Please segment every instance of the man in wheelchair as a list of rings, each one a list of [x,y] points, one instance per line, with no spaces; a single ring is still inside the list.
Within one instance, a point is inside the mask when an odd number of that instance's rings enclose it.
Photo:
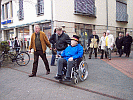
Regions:
[[[79,37],[77,35],[73,35],[73,37],[71,39],[71,45],[66,48],[61,55],[61,59],[60,57],[57,62],[58,69],[57,76],[53,77],[58,80],[62,80],[62,71],[64,67],[67,67],[66,76],[64,80],[65,81],[71,81],[71,74],[72,68],[75,64],[75,59],[79,59],[82,58],[83,54],[83,48],[79,43]]]

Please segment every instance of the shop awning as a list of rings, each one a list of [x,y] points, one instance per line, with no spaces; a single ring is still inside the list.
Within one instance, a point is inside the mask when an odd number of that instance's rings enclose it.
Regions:
[[[22,27],[26,26],[31,25],[42,23],[52,22],[50,21],[52,20],[41,20],[39,21],[33,22],[20,25],[13,26],[9,27],[3,26],[5,27],[0,29],[2,30],[9,29]]]

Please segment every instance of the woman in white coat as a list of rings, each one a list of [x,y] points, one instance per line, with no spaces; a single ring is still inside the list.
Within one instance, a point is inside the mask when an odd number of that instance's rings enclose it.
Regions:
[[[106,42],[105,44],[106,38],[106,32],[103,32],[103,35],[100,39],[99,46],[101,49],[101,58],[99,59],[103,59],[104,52],[107,52],[105,50]],[[105,53],[105,58],[107,58],[107,53]]]

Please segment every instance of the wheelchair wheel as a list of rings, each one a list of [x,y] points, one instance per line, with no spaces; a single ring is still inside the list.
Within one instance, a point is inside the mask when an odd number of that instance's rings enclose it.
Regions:
[[[30,61],[30,57],[28,53],[24,52],[20,53],[19,53],[16,58],[16,63],[21,66],[26,66],[29,62]]]
[[[87,79],[88,75],[88,66],[86,62],[85,61],[81,61],[79,67],[79,78],[81,81],[85,81]]]

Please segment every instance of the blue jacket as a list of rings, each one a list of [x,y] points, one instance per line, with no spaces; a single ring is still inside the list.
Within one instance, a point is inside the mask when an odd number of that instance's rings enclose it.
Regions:
[[[71,46],[71,45],[66,48],[61,55],[62,57],[68,61],[69,58],[72,57],[74,58],[72,59],[82,58],[83,54],[83,47],[79,44],[78,44],[74,47]]]

